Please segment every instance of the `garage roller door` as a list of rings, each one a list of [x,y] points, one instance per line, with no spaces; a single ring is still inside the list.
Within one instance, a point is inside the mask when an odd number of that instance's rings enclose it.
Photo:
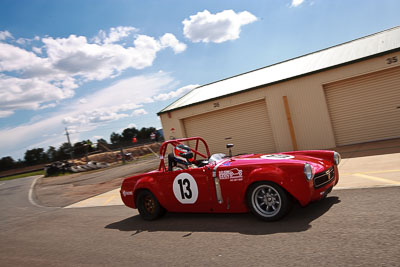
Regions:
[[[265,101],[261,100],[216,111],[184,119],[185,130],[187,137],[198,136],[203,137],[209,145],[211,153],[223,153],[227,154],[226,143],[232,143],[235,145],[233,149],[233,154],[246,153],[270,153],[275,151],[274,142],[271,126],[269,120]]]
[[[336,140],[336,145],[343,145],[395,138],[400,137],[400,67],[390,69],[337,82],[324,86],[327,101]]]

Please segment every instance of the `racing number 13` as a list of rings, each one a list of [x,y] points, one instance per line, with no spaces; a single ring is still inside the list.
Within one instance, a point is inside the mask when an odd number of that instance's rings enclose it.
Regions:
[[[196,181],[193,177],[193,176],[188,173],[182,173],[180,174],[174,178],[173,185],[173,192],[176,199],[182,204],[192,204],[196,203],[198,196],[198,189]]]
[[[185,178],[186,179],[179,179],[178,182],[180,189],[180,191],[182,199],[188,198],[187,199],[193,198],[192,197],[192,192],[190,186],[190,182],[189,180]]]

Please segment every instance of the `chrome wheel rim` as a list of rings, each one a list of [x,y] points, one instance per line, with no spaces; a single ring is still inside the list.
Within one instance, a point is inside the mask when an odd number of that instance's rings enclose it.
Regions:
[[[281,197],[277,190],[273,187],[269,185],[261,185],[254,189],[253,191],[251,200],[256,212],[262,216],[267,217],[272,217],[276,215],[280,211],[282,204]]]

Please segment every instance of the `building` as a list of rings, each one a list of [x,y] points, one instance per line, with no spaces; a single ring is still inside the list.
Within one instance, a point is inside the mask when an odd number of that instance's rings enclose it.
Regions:
[[[323,149],[352,144],[400,137],[400,26],[371,35],[286,61],[195,88],[185,95],[159,112],[166,139],[196,136],[200,136],[206,139],[213,153],[226,151],[225,144],[235,143],[234,153],[267,153],[281,151],[312,149]]]

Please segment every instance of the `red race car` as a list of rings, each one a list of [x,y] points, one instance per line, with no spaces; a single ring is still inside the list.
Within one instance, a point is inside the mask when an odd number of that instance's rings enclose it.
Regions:
[[[120,191],[121,197],[126,206],[139,210],[140,215],[146,220],[154,220],[163,215],[166,211],[175,212],[208,213],[243,213],[251,211],[254,215],[266,221],[278,220],[288,213],[292,204],[296,201],[302,206],[324,198],[339,181],[338,166],[341,158],[338,152],[323,150],[285,152],[277,154],[248,154],[232,156],[231,149],[232,145],[227,145],[230,155],[220,154],[210,155],[207,143],[201,137],[192,137],[167,141],[163,143],[160,149],[160,164],[158,170],[126,178],[123,182]],[[166,155],[168,147],[172,148],[172,153]],[[187,144],[193,144],[190,148]]]

